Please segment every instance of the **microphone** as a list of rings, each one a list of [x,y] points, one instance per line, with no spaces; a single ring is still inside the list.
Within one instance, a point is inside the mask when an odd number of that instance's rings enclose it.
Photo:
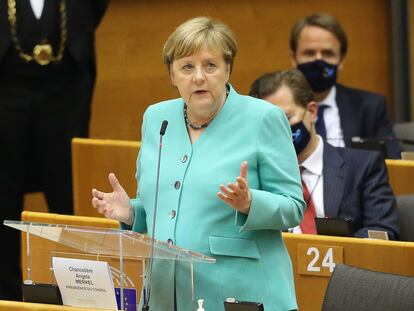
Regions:
[[[143,285],[143,297],[144,301],[143,302],[142,311],[149,311],[149,302],[151,290],[151,284],[152,270],[154,255],[155,230],[157,210],[158,193],[159,183],[160,169],[162,145],[162,140],[169,122],[165,119],[162,123],[160,130],[160,138],[159,147],[157,168],[156,181],[155,194],[153,214],[152,232],[150,250],[149,264],[147,280],[147,286]]]
[[[160,140],[162,140],[162,136],[165,134],[167,126],[168,126],[168,121],[166,120],[165,119],[162,123],[160,130]]]
[[[399,138],[391,136],[392,137],[368,137],[364,138],[358,137],[352,137],[352,141],[355,142],[359,142],[363,141],[370,142],[377,142],[381,141],[388,142],[400,142],[405,144],[414,145],[414,140],[406,139]]]

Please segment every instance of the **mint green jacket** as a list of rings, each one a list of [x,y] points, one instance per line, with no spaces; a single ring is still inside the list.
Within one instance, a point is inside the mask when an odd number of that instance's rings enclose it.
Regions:
[[[206,311],[224,310],[223,301],[230,296],[238,300],[263,302],[266,311],[297,309],[291,262],[281,236],[281,230],[299,225],[305,209],[296,154],[293,147],[290,128],[284,113],[274,106],[262,100],[240,95],[230,86],[230,92],[222,109],[194,144],[190,142],[183,115],[183,99],[175,99],[152,105],[145,111],[142,129],[142,143],[137,162],[138,196],[131,201],[135,212],[133,231],[152,233],[153,210],[160,127],[164,119],[169,121],[163,141],[156,229],[155,238],[162,241],[172,241],[175,245],[216,258],[216,264],[194,263],[195,301],[192,305],[191,272],[188,263],[156,260],[153,266],[150,306],[150,311],[164,311],[173,310],[175,285],[177,311],[196,310],[196,299],[203,298]],[[247,217],[218,199],[219,185],[234,181],[240,173],[240,165],[244,160],[248,161],[248,181],[252,194],[251,208]]]

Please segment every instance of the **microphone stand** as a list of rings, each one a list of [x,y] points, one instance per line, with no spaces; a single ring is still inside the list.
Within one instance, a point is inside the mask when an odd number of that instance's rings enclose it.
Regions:
[[[162,145],[162,140],[169,122],[165,119],[162,123],[160,131],[160,138],[158,158],[157,169],[156,182],[155,193],[154,206],[153,217],[152,232],[150,250],[149,264],[148,273],[147,286],[144,285],[143,290],[143,297],[144,301],[143,302],[142,311],[149,311],[149,303],[151,288],[151,284],[152,270],[154,255],[155,230],[157,210],[158,193],[159,183],[160,168]]]

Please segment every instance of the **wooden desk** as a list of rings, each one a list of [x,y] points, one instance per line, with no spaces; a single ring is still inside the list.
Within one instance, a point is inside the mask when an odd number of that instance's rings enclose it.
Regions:
[[[43,304],[23,302],[0,300],[0,310],[3,311],[26,311],[24,310],[31,311],[102,311],[103,309],[80,308],[76,307],[62,306],[57,305]]]
[[[406,275],[414,275],[414,242],[408,242],[387,241],[352,238],[333,237],[301,234],[283,233],[284,240],[292,260],[297,298],[300,310],[312,311],[321,309],[325,292],[329,279],[329,269],[322,267],[322,261],[327,258],[326,250],[332,247],[342,251],[343,259],[343,263],[371,270]],[[317,275],[315,271],[313,275],[299,273],[299,268],[305,266],[299,262],[301,257],[306,257],[305,270],[312,259],[316,256],[314,249],[309,251],[312,246],[319,251],[319,257],[312,266],[317,268],[321,268],[321,272],[328,272],[326,276]],[[310,255],[305,255],[307,250]]]
[[[414,242],[385,241],[364,239],[335,237],[299,234],[283,233],[284,240],[292,260],[298,304],[300,309],[308,311],[321,310],[322,302],[329,279],[330,272],[328,267],[330,263],[337,263],[341,262],[358,267],[372,270],[405,275],[414,275]],[[39,282],[51,283],[53,279],[49,269],[50,261],[50,252],[65,252],[67,248],[60,248],[54,242],[39,238],[33,237],[30,242],[33,250],[32,257],[32,280]],[[27,212],[22,212],[22,221],[30,221],[97,226],[111,228],[116,228],[118,224],[108,219]],[[129,275],[133,280],[136,288],[140,288],[142,283],[141,276],[143,267],[131,269]],[[305,271],[313,258],[314,262],[311,266],[315,269],[320,268],[321,273]],[[25,269],[26,263],[26,254],[23,250],[23,274],[26,279],[27,274]],[[25,251],[25,235],[23,234],[22,243]],[[333,249],[333,256],[328,256],[329,249]],[[337,260],[337,253],[340,253],[341,261]],[[318,251],[319,257],[315,260]],[[324,265],[321,263],[325,260]]]

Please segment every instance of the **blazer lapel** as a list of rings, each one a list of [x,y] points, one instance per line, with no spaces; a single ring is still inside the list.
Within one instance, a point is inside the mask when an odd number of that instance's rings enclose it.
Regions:
[[[359,136],[355,131],[356,127],[355,126],[355,118],[359,118],[357,115],[353,115],[352,108],[352,104],[350,99],[348,95],[346,94],[345,89],[342,85],[338,84],[336,86],[336,102],[339,112],[340,121],[341,127],[343,131],[343,135],[346,146],[350,146],[351,140],[353,136]]]
[[[323,176],[323,186],[324,206],[325,216],[329,216],[336,217],[339,213],[339,208],[341,204],[343,196],[344,183],[345,179],[344,161],[341,155],[336,148],[326,143],[325,143],[324,147]]]

